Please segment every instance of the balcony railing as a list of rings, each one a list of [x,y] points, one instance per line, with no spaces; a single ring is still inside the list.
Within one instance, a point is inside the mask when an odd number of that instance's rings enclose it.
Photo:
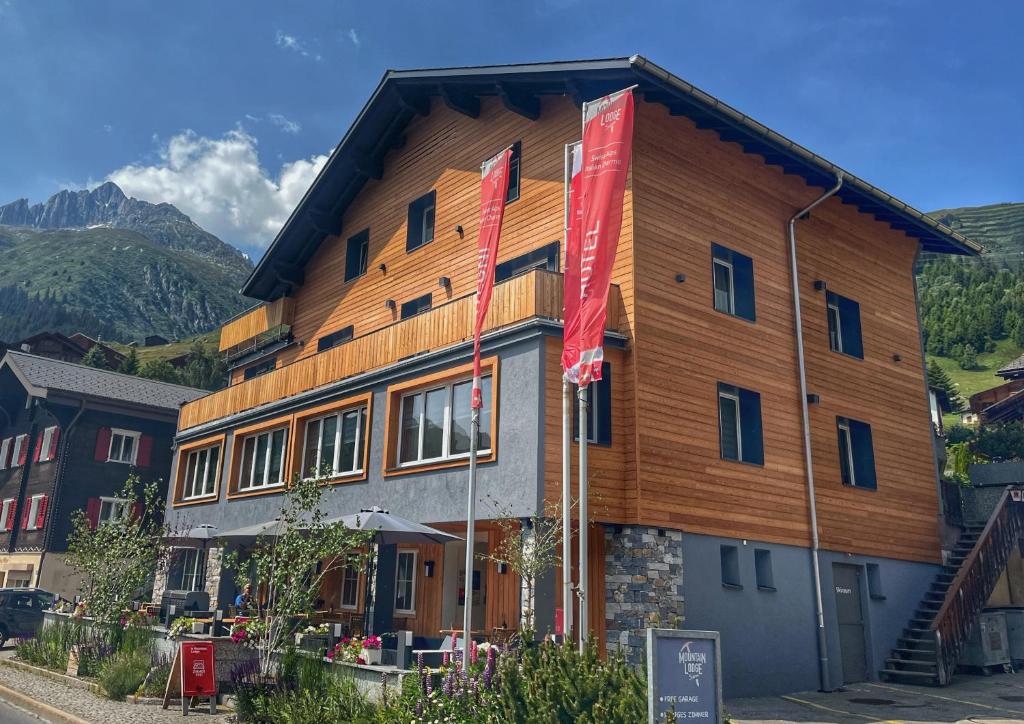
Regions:
[[[414,355],[443,348],[471,339],[475,294],[469,294],[407,319],[396,322],[328,350],[302,358],[266,374],[210,394],[183,406],[179,418],[179,429],[183,430],[285,398],[385,366]],[[485,331],[496,330],[534,317],[558,319],[562,316],[562,274],[535,270],[496,285],[484,327]],[[621,296],[617,287],[613,286],[609,298],[609,310],[606,328],[614,331],[619,329],[622,306]]]
[[[269,331],[292,323],[294,299],[287,297],[282,297],[270,303],[261,305],[243,313],[228,322],[222,327],[219,348],[221,352],[231,354],[239,348],[250,346],[261,335]]]

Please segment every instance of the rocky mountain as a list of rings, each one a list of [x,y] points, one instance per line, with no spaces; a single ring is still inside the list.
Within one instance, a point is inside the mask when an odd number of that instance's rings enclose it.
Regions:
[[[30,205],[23,199],[0,207],[0,339],[12,341],[48,329],[69,333],[78,331],[116,341],[130,341],[154,333],[173,339],[209,331],[252,303],[237,292],[253,267],[246,256],[200,227],[171,204],[155,204],[128,197],[114,183],[106,183],[91,191],[61,191],[42,204]]]

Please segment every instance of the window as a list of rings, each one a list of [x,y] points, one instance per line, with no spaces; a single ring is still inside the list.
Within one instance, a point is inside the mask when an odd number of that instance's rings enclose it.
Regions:
[[[877,487],[870,425],[852,419],[839,417],[837,421],[839,459],[842,483],[854,487],[873,489]]]
[[[27,435],[23,434],[13,437],[13,443],[10,461],[10,467],[13,468],[17,467],[23,464],[23,455],[26,451]]]
[[[408,394],[401,399],[400,410],[398,461],[400,465],[447,460],[468,456],[470,445],[471,411],[470,407],[472,383],[470,379]],[[486,375],[481,378],[482,407],[480,414],[480,427],[478,441],[478,455],[487,455],[491,448],[491,375]]]
[[[722,459],[761,465],[764,461],[760,394],[724,383],[718,383],[719,428],[720,436],[720,454]]]
[[[186,459],[183,492],[183,499],[191,499],[209,496],[215,494],[218,477],[219,458],[221,447],[218,445],[190,451]]]
[[[349,341],[353,338],[354,328],[351,324],[337,331],[319,338],[317,348],[318,352],[322,352]]]
[[[602,362],[602,379],[591,383],[588,390],[587,440],[590,444],[610,445],[612,433],[611,426],[611,367],[609,363]],[[578,400],[572,404],[573,414],[573,431],[574,439],[578,441],[579,437]]]
[[[752,321],[756,319],[755,308],[753,263],[750,257],[716,244],[712,244],[713,300],[714,308],[718,311]]]
[[[0,510],[0,532],[7,531],[13,528],[13,517],[15,514],[15,506],[16,500],[12,498],[3,500]]]
[[[868,591],[870,598],[883,601],[886,597],[883,591],[880,573],[880,565],[869,563],[866,566],[866,574]]]
[[[400,318],[405,319],[431,309],[432,299],[432,295],[429,293],[415,299],[405,302],[401,305]]]
[[[4,438],[0,443],[0,470],[5,469],[11,464],[10,454],[13,441],[13,438]]]
[[[112,522],[123,518],[127,515],[131,501],[121,498],[101,497],[98,523],[101,524]]]
[[[248,380],[273,371],[276,367],[276,358],[272,357],[266,360],[250,366],[246,368],[243,373],[243,379]]]
[[[417,551],[400,550],[397,555],[395,614],[415,614],[415,579]]]
[[[58,428],[55,426],[49,426],[44,429],[42,436],[38,458],[40,462],[45,462],[53,460],[56,454],[56,442],[58,435]]]
[[[558,272],[560,256],[559,243],[556,241],[507,261],[497,264],[495,270],[495,285],[511,278],[535,269],[541,269]]]
[[[406,251],[410,252],[432,241],[434,237],[436,198],[436,192],[432,191],[410,203],[408,210],[408,221]]]
[[[355,565],[350,565],[343,568],[340,604],[341,608],[352,609],[357,608],[358,601],[359,571]]]
[[[521,165],[521,141],[518,141],[512,145],[512,151],[509,163],[509,168],[508,189],[506,202],[512,202],[516,200],[520,197]]]
[[[859,303],[831,292],[826,292],[829,339],[830,350],[862,359],[864,358],[861,330],[861,325]]]
[[[771,551],[766,549],[755,549],[755,569],[756,585],[759,590],[771,591],[775,591],[772,566]]]
[[[369,229],[365,229],[347,240],[346,253],[345,282],[350,281],[359,277],[366,273],[368,261]]]
[[[110,444],[108,454],[107,461],[135,465],[140,433],[138,432],[118,429],[114,428],[111,432]]]
[[[306,425],[302,474],[307,477],[313,477],[318,474],[330,476],[350,475],[362,472],[367,410],[365,406],[308,421]]]
[[[238,487],[240,491],[271,487],[283,484],[285,480],[285,452],[287,437],[287,427],[250,436],[244,439],[242,446],[242,454]]]
[[[30,500],[30,504],[27,521],[26,530],[36,530],[41,528],[45,514],[45,495],[33,495]]]
[[[737,545],[722,545],[720,548],[721,570],[721,579],[723,587],[732,588],[742,588],[740,576],[739,557]]]
[[[205,584],[206,554],[204,550],[196,548],[184,548],[172,548],[172,560],[170,573],[168,577],[168,588],[175,590],[194,591],[204,590]]]

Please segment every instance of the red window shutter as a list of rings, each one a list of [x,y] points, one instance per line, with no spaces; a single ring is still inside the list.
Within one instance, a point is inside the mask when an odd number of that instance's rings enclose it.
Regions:
[[[52,433],[50,447],[47,453],[47,459],[52,460],[56,458],[58,448],[60,433],[61,431],[59,427],[53,427]]]
[[[36,529],[42,529],[44,525],[48,502],[48,496],[43,496],[40,500],[37,513],[36,524]]]
[[[96,461],[102,462],[106,462],[109,454],[111,438],[111,429],[107,427],[101,427],[98,432],[94,456]]]
[[[30,508],[31,508],[31,498],[26,498],[23,503],[23,512],[21,524],[21,528],[24,530],[28,530]]]
[[[136,458],[136,467],[149,467],[151,459],[153,440],[152,436],[142,435],[140,437],[138,452]]]
[[[15,508],[16,500],[12,500],[11,505],[8,511],[8,515],[6,523],[6,531],[13,531],[14,527],[16,511]]]
[[[101,507],[101,501],[99,497],[88,498],[86,509],[86,518],[91,530],[95,530],[98,525]]]
[[[42,450],[43,436],[44,433],[41,430],[37,435],[34,448],[33,457],[33,462],[39,462],[40,460]]]
[[[19,453],[18,464],[20,466],[24,465],[27,459],[28,448],[30,440],[27,435],[23,435],[25,436],[20,436],[23,438]]]

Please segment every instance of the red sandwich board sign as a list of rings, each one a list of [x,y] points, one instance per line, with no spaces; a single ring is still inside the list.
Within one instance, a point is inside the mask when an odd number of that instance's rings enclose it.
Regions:
[[[167,708],[169,700],[175,689],[180,687],[183,716],[187,716],[192,697],[209,697],[211,714],[216,712],[217,686],[215,664],[214,645],[212,641],[183,641],[179,648],[172,666],[172,674],[169,678],[165,694],[163,706]]]

